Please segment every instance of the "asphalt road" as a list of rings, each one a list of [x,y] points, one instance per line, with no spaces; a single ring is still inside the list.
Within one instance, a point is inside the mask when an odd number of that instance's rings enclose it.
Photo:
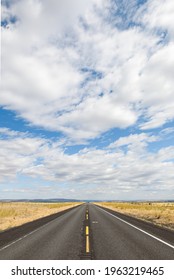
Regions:
[[[29,259],[34,260],[50,259],[65,260],[94,259],[100,260],[104,259],[109,260],[113,260],[136,259],[141,260],[145,259],[150,260],[155,259],[174,260],[174,232],[172,231],[160,228],[148,223],[115,212],[111,210],[107,210],[91,204],[85,204],[52,216],[51,216],[5,232],[0,233],[0,260],[12,260]]]

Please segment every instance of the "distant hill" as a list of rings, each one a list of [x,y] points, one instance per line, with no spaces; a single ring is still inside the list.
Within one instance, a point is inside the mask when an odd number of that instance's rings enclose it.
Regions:
[[[159,200],[155,201],[151,200],[152,201],[142,200],[86,200],[74,199],[56,198],[52,198],[48,199],[0,199],[0,202],[39,202],[52,203],[57,202],[61,203],[66,202],[130,202],[134,203],[143,202],[150,202],[152,203],[159,202],[174,203],[174,200]]]
[[[55,199],[49,198],[51,199],[0,199],[0,202],[50,202],[48,203],[55,202],[63,202],[61,203],[66,202],[82,202],[82,200],[71,199],[57,198],[53,198]]]

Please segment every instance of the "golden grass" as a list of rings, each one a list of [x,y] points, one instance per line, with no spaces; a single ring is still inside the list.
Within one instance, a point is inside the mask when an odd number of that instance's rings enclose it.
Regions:
[[[45,216],[47,216],[64,210],[75,206],[81,204],[81,203],[72,202],[58,203],[44,203],[22,202],[0,202],[0,231],[13,227],[21,225],[27,222],[29,222]]]
[[[116,211],[136,217],[156,224],[165,227],[169,228],[174,230],[174,203],[154,202],[104,202],[100,203],[95,203],[97,204],[108,208]]]

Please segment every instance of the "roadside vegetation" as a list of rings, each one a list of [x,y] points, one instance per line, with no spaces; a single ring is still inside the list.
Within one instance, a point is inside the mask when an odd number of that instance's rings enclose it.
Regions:
[[[13,227],[21,225],[27,222],[29,222],[45,216],[47,216],[64,210],[75,206],[81,204],[81,203],[72,202],[54,203],[45,203],[23,202],[0,202],[0,231]]]
[[[95,204],[100,205],[116,211],[145,220],[156,224],[160,226],[166,227],[174,230],[174,202],[169,203],[161,202],[103,202],[101,203],[97,203]]]

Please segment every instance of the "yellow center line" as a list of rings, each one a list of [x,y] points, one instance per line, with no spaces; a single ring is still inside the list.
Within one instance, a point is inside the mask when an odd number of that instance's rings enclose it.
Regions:
[[[86,226],[86,235],[89,235],[89,226]]]
[[[86,253],[90,253],[90,247],[89,232],[89,226],[86,226],[85,230],[86,240]],[[86,220],[90,219],[89,218],[89,213],[87,208],[86,210]]]
[[[86,253],[89,253],[90,251],[89,240],[89,236],[86,236]]]

